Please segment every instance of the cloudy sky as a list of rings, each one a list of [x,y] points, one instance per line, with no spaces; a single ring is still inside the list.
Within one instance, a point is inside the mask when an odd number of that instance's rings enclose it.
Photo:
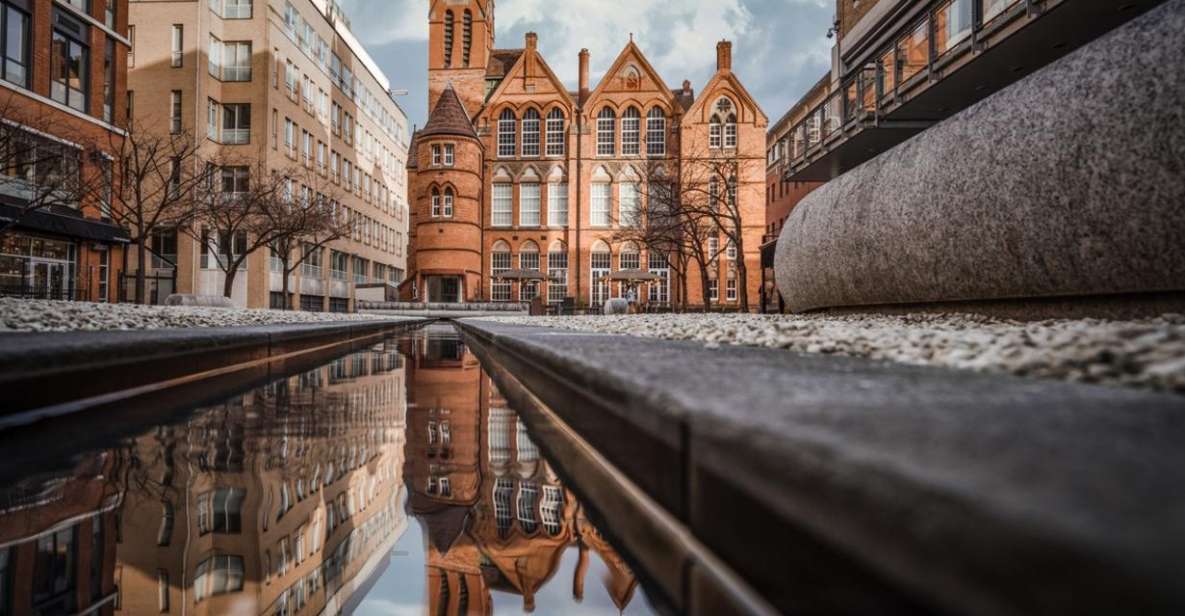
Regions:
[[[734,69],[773,123],[829,69],[831,41],[825,36],[834,14],[835,0],[562,0],[496,0],[497,47],[522,47],[524,32],[537,31],[541,52],[557,75],[575,90],[577,77],[577,54],[583,46],[591,52],[591,79],[594,85],[628,40],[631,33],[669,87],[676,88],[688,78],[698,92],[714,70],[716,40],[727,39],[734,41]],[[389,77],[394,89],[409,89],[410,95],[398,99],[414,124],[422,126],[427,114],[427,0],[339,0],[350,16],[354,30]]]

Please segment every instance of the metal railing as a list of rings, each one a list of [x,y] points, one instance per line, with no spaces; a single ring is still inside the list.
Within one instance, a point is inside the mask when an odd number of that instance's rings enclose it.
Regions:
[[[1048,0],[935,0],[920,20],[903,24],[889,46],[874,56],[875,60],[850,72],[841,82],[841,87],[833,91],[793,126],[788,133],[787,161],[792,168],[807,162],[816,147],[831,140],[850,126],[859,126],[859,122],[867,119],[878,120],[887,103],[898,100],[903,86],[912,87],[917,79],[928,78],[935,63],[969,47],[963,42],[971,40],[986,27],[993,29],[1021,13],[1020,8]],[[936,15],[961,2],[968,2],[972,8],[971,34],[959,34],[946,49],[938,50],[934,42],[938,33],[935,28]],[[906,71],[905,39],[924,28],[928,62],[919,69]],[[886,71],[886,59],[892,63]],[[1036,17],[1042,13],[1030,11]]]

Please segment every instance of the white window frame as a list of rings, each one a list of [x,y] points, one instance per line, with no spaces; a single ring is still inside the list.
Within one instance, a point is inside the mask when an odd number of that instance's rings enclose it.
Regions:
[[[630,106],[622,115],[621,127],[622,139],[621,152],[623,156],[635,156],[641,154],[641,113],[636,107]]]
[[[564,156],[566,147],[565,122],[565,117],[563,112],[558,106],[549,112],[546,121],[546,155],[550,157],[555,156]]]
[[[664,110],[660,107],[655,107],[647,114],[646,125],[646,145],[647,155],[654,157],[666,155],[666,115]]]
[[[517,141],[516,128],[517,130],[517,121],[512,110],[506,108],[500,115],[497,124],[497,154],[499,158],[512,158],[515,156]]]
[[[491,226],[496,227],[511,227],[513,224],[513,185],[509,183],[495,183],[492,187],[491,196]]]
[[[612,185],[608,183],[595,183],[591,185],[590,196],[591,201],[590,210],[590,225],[598,227],[608,227],[611,223],[611,213],[612,205],[611,203]]]
[[[609,107],[605,107],[598,113],[597,120],[597,132],[596,155],[603,157],[614,156],[616,152],[616,113]]]
[[[539,114],[537,110],[530,108],[525,111],[521,120],[521,156],[525,158],[538,158],[540,155],[541,131],[541,122]]]
[[[519,185],[519,225],[525,227],[537,227],[541,225],[541,195],[540,184],[536,183],[525,183]]]
[[[568,184],[560,182],[548,183],[548,218],[547,222],[549,226],[554,226],[567,227],[569,224],[569,209]]]

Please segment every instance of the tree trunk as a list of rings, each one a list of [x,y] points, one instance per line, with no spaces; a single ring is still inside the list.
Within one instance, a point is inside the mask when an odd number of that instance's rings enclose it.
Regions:
[[[138,268],[136,276],[135,293],[135,304],[146,304],[146,265],[147,259],[146,255],[147,251],[145,244],[146,238],[142,236],[140,240],[137,244],[137,260]]]
[[[747,268],[742,254],[738,250],[737,267],[737,277],[738,293],[740,301],[740,312],[747,313],[750,311],[749,300],[747,293]]]
[[[703,309],[704,313],[710,312],[711,305],[710,290],[710,280],[707,267],[701,265],[700,270],[701,285],[703,302]]]
[[[285,257],[281,257],[282,266],[281,271],[283,280],[282,283],[282,296],[283,310],[292,310],[289,297],[289,259]]]
[[[233,261],[229,248],[224,256],[227,266],[225,269],[224,292],[224,297],[228,298],[232,298],[234,281],[238,270],[238,264]]]

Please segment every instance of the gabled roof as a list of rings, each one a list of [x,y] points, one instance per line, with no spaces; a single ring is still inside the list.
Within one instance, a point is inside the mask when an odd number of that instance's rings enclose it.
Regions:
[[[721,82],[727,82],[728,86],[741,97],[755,110],[758,117],[768,123],[768,118],[756,100],[747,90],[731,70],[718,70],[705,86],[693,105],[686,110],[689,116],[695,110],[699,110],[704,106],[709,94],[711,94]]]
[[[620,70],[626,61],[631,55],[637,58],[642,67],[654,80],[658,92],[667,95],[672,102],[677,102],[672,91],[665,83],[659,74],[649,62],[641,50],[634,42],[632,37],[592,91],[583,103],[587,107],[588,102],[594,100],[605,89],[612,79]]]
[[[452,135],[470,137],[474,139],[478,137],[470,118],[450,82],[446,87],[431,114],[426,125],[418,133],[418,138],[445,135]]]
[[[486,73],[486,78],[503,78],[518,61],[524,52],[524,49],[493,49],[487,64]]]
[[[505,92],[509,86],[512,77],[520,74],[524,70],[525,58],[529,50],[520,49],[514,50],[517,54],[513,63],[505,67],[505,71],[500,77],[501,81],[493,91],[489,92],[486,98],[486,104],[483,110],[487,108]],[[550,80],[557,93],[563,98],[567,99],[567,103],[574,109],[576,99],[552,70],[542,55],[536,49],[537,64],[542,70],[547,79]],[[491,77],[487,69],[487,78]]]

